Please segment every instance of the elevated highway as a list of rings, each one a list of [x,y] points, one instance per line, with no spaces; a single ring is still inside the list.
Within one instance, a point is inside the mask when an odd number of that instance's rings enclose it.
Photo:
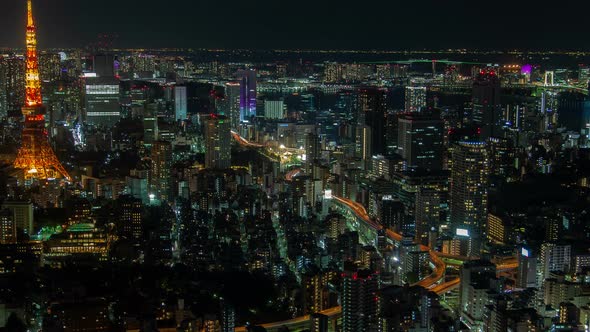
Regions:
[[[425,278],[412,285],[421,286],[434,292],[439,295],[444,294],[458,288],[460,284],[460,277],[455,277],[449,280],[445,280],[445,276],[446,264],[442,258],[448,258],[460,261],[465,261],[470,259],[468,257],[456,256],[437,252],[424,245],[420,245],[421,251],[428,251],[432,268],[432,273]],[[332,203],[349,212],[354,218],[353,227],[357,227],[361,234],[367,240],[376,238],[378,231],[384,230],[388,239],[394,243],[402,241],[402,235],[389,229],[387,229],[376,220],[371,219],[363,205],[346,198],[336,196],[332,196]],[[287,327],[292,331],[296,331],[310,328],[311,320],[310,314],[283,321],[259,324],[270,332],[275,332],[283,327]],[[331,321],[340,317],[342,310],[340,306],[336,306],[325,310],[319,313],[326,315]],[[508,260],[497,265],[498,272],[514,269],[518,267],[517,261],[515,260]],[[288,182],[301,173],[301,169],[294,169],[285,174],[285,178]],[[251,147],[263,147],[258,145],[249,143],[232,131],[234,138],[246,146]],[[235,332],[243,332],[247,331],[247,327],[236,327]]]

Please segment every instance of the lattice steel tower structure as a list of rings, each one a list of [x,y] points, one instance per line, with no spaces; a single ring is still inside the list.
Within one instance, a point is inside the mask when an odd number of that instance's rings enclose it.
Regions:
[[[26,83],[25,104],[22,109],[25,120],[24,127],[22,134],[22,143],[16,159],[14,163],[14,168],[23,170],[25,180],[33,180],[62,179],[71,180],[69,175],[57,158],[48,141],[47,131],[45,127],[45,109],[42,103],[41,86],[37,53],[37,49],[36,28],[34,22],[32,10],[32,0],[27,0],[26,56]]]

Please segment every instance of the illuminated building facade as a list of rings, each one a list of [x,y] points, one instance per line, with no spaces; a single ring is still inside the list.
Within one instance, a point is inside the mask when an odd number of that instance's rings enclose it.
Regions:
[[[571,244],[548,242],[541,245],[540,254],[539,270],[538,273],[540,277],[540,284],[542,284],[546,279],[550,277],[551,272],[561,271],[562,272],[569,272],[571,261]]]
[[[453,165],[451,173],[450,193],[451,192],[450,219],[453,229],[462,228],[467,229],[471,237],[479,237],[483,232],[482,228],[485,224],[487,213],[488,191],[487,186],[489,173],[487,152],[485,143],[468,141],[463,141],[455,145],[452,156]]]
[[[359,113],[358,118],[359,125],[366,125],[370,127],[371,131],[371,152],[374,154],[384,154],[386,145],[385,138],[386,106],[386,92],[384,89],[368,87],[369,88],[361,88],[358,92],[358,109]]]
[[[12,211],[8,210],[9,209],[5,209],[0,211],[0,244],[11,244],[16,243],[17,238],[16,231],[16,227]]]
[[[378,301],[377,293],[379,286],[379,276],[369,270],[360,270],[356,271],[345,271],[343,277],[342,310],[342,332],[371,331],[377,330],[378,322]]]
[[[266,100],[264,103],[264,114],[265,118],[270,119],[283,119],[285,114],[285,108],[284,101],[282,100]]]
[[[484,314],[486,307],[491,299],[496,294],[493,290],[494,284],[493,280],[496,278],[496,267],[493,263],[483,260],[475,260],[464,263],[461,268],[460,275],[459,301],[460,307],[460,318],[462,322],[468,326],[470,331],[483,331],[484,318]]]
[[[129,239],[139,239],[143,234],[143,226],[142,222],[143,214],[143,205],[140,199],[137,199],[127,195],[122,195],[117,199],[118,225],[117,225],[120,235]]]
[[[83,258],[88,257],[92,257],[100,261],[106,261],[108,254],[110,242],[106,233],[98,228],[92,223],[80,223],[68,227],[65,232],[53,235],[47,242],[46,250],[43,257],[49,262],[54,262],[58,264],[62,260],[75,257]]]
[[[87,77],[85,85],[85,97],[86,115],[85,119],[87,124],[100,126],[111,127],[118,122],[121,116],[119,97],[119,81],[114,77]]]
[[[24,105],[25,97],[25,79],[26,63],[22,57],[10,56],[12,57],[6,57],[0,60],[0,74],[2,74],[0,84],[3,89],[2,94],[3,94],[2,98],[6,104],[2,105],[3,110],[2,112],[3,116],[11,116],[20,115],[22,106]]]
[[[443,123],[437,111],[430,114],[405,114],[400,116],[398,122],[398,152],[407,162],[408,168],[422,168],[431,171],[441,170],[443,161]]]
[[[426,87],[418,86],[407,86],[405,89],[405,112],[419,112],[427,106],[427,100],[426,91],[427,93]]]
[[[187,118],[187,86],[175,86],[174,89],[175,114],[175,121],[181,121]]]
[[[257,84],[256,71],[250,69],[239,72],[241,76],[240,87],[240,122],[249,121],[251,117],[256,116],[257,92]]]
[[[204,132],[205,140],[205,167],[211,169],[228,169],[231,165],[231,138],[230,123],[228,118],[224,116],[211,115],[208,119],[205,120],[205,128]]]
[[[71,180],[69,175],[57,158],[49,144],[45,127],[45,109],[42,104],[41,89],[41,84],[39,76],[39,69],[37,57],[37,50],[36,29],[33,18],[32,7],[31,0],[28,0],[27,5],[26,63],[25,96],[25,106],[21,109],[25,119],[25,123],[22,135],[22,143],[14,163],[14,168],[24,170],[24,179],[30,181],[34,179],[41,180],[63,178],[67,180]]]
[[[231,129],[234,130],[238,128],[240,121],[240,100],[241,102],[240,93],[240,82],[234,81],[225,84],[224,110],[224,115],[229,117]]]
[[[61,75],[61,58],[59,54],[55,53],[43,53],[39,55],[39,61],[40,79],[45,82],[50,82],[55,81],[60,79]]]
[[[167,201],[172,198],[171,172],[172,166],[172,143],[165,141],[157,141],[152,145],[151,154],[152,163],[151,174],[151,194],[155,195],[155,198],[161,201]]]
[[[17,229],[20,229],[27,234],[32,235],[34,228],[34,223],[33,204],[28,201],[6,201],[2,204],[2,208],[10,210],[13,214],[13,220]]]
[[[370,160],[373,154],[372,147],[372,131],[370,127],[366,125],[360,125],[356,127],[356,144],[355,151],[357,156],[361,159],[365,161]]]
[[[487,238],[489,240],[496,243],[504,243],[506,238],[506,232],[507,230],[504,224],[504,220],[499,216],[495,214],[489,213],[488,215],[486,228]]]
[[[421,243],[427,242],[428,232],[432,229],[438,229],[440,225],[441,205],[444,200],[442,191],[431,188],[419,188],[416,193],[415,214],[416,225],[415,230],[416,239]]]

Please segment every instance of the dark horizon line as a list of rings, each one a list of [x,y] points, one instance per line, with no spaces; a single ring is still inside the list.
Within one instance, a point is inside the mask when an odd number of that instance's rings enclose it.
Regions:
[[[148,47],[136,46],[134,47],[113,47],[109,49],[114,51],[145,50],[170,50],[193,51],[209,51],[224,52],[239,51],[262,52],[281,52],[304,53],[379,53],[387,54],[388,53],[453,53],[461,52],[476,53],[502,53],[506,54],[515,53],[544,53],[548,52],[553,53],[590,53],[590,49],[586,48],[585,49],[565,48],[561,47],[540,49],[541,48],[480,48],[476,47],[470,48],[463,47],[449,48],[411,48],[391,49],[369,48],[302,48],[286,48],[282,47],[270,48],[215,47]],[[78,47],[54,47],[38,47],[38,50],[77,50],[90,48],[88,46]],[[0,51],[26,50],[24,46],[15,47],[5,46],[0,46]]]

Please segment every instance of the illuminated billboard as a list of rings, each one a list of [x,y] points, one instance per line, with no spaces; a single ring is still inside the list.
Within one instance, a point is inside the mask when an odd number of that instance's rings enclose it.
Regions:
[[[468,237],[469,235],[469,230],[467,229],[457,228],[456,231],[456,235],[459,236],[463,236]]]

